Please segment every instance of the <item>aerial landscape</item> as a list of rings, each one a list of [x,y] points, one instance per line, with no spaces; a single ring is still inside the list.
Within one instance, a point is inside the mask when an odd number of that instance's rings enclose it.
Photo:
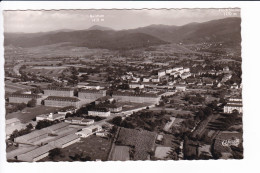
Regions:
[[[240,9],[182,9],[176,10],[155,9],[151,10],[92,10],[4,11],[5,102],[6,158],[8,162],[111,161],[168,160],[194,160],[243,159],[243,129],[241,49],[241,26]]]

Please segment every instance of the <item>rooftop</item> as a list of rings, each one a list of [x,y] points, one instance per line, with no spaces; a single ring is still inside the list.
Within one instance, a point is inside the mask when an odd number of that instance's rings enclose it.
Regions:
[[[65,101],[76,102],[81,101],[77,98],[73,97],[64,97],[54,96],[50,96],[45,99],[46,100],[50,100],[61,101]]]
[[[22,98],[20,97],[25,98],[41,98],[41,96],[40,95],[30,94],[10,94],[9,97],[18,97]]]
[[[43,90],[50,90],[63,91],[72,91],[75,89],[71,88],[59,88],[49,87],[51,88],[47,88]]]

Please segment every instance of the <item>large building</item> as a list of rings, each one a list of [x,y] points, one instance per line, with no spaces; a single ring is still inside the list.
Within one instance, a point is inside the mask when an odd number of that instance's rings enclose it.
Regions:
[[[94,126],[90,126],[82,129],[82,131],[77,132],[76,135],[81,136],[79,137],[85,138],[97,132],[100,132],[102,129],[102,127],[98,125],[92,125]]]
[[[44,89],[44,95],[47,96],[53,96],[68,97],[73,97],[74,95],[74,89],[70,88],[46,88],[48,89]]]
[[[26,104],[33,99],[37,100],[36,101],[36,104],[39,105],[41,105],[42,97],[40,95],[28,94],[11,94],[9,97],[9,103],[24,103]]]
[[[36,121],[48,120],[51,121],[60,120],[58,121],[65,120],[65,114],[55,114],[51,113],[49,114],[40,115],[36,116]]]
[[[72,97],[64,97],[54,96],[50,96],[48,97],[44,100],[44,104],[45,106],[56,107],[62,107],[73,106],[77,108],[79,108],[81,105],[80,100],[78,98]]]
[[[92,119],[87,119],[80,117],[68,117],[70,118],[66,118],[65,121],[66,123],[80,125],[90,125],[94,123],[94,120]]]
[[[59,138],[56,140],[49,143],[51,145],[55,147],[56,148],[64,148],[73,144],[79,141],[80,141],[80,137],[78,135],[74,134],[69,134],[69,135]]]
[[[40,130],[36,130],[28,134],[18,137],[14,139],[14,142],[24,144],[36,145],[40,140],[45,138],[48,137],[49,134],[55,134],[59,132],[59,131],[63,131],[67,129],[69,125],[70,124],[62,122],[64,123],[59,123],[42,129]]]
[[[90,103],[93,102],[99,98],[106,96],[106,90],[93,90],[81,89],[80,91],[79,89],[78,96],[82,101],[82,102],[86,103]]]
[[[49,155],[49,151],[55,148],[53,145],[52,145],[46,144],[48,145],[44,145],[35,149],[33,149],[33,150],[17,156],[17,160],[29,162],[35,162],[40,160],[48,156]]]
[[[124,92],[114,91],[112,97],[116,99],[115,100],[123,102],[127,102],[144,103],[149,103],[158,104],[160,100],[160,96],[159,96],[155,94],[147,93],[142,93],[138,94],[129,92]]]
[[[106,108],[97,108],[93,109],[89,111],[88,110],[88,115],[93,116],[106,117],[110,116],[110,111]]]
[[[231,113],[235,110],[236,110],[240,113],[243,113],[242,104],[242,98],[230,98],[228,102],[224,107],[224,113]]]

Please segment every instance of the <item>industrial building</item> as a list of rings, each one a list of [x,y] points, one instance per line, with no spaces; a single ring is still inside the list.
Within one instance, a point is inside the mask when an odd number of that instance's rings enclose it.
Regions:
[[[90,103],[95,101],[99,98],[106,96],[106,90],[95,90],[81,89],[80,91],[79,89],[78,96],[84,103]]]
[[[46,88],[48,89],[44,89],[44,95],[47,96],[53,96],[68,97],[73,97],[74,95],[74,89],[70,88]]]
[[[48,97],[44,100],[44,104],[45,106],[56,107],[62,107],[73,106],[77,108],[78,108],[82,105],[81,104],[79,99],[74,97],[62,97],[54,96],[50,96]]]
[[[36,101],[37,106],[38,105],[41,105],[42,97],[40,95],[28,94],[11,94],[9,97],[9,103],[24,103],[26,104],[33,99],[37,100]]]
[[[129,92],[124,92],[114,91],[112,97],[116,99],[115,100],[124,102],[128,102],[143,103],[149,103],[158,104],[160,100],[160,96],[156,95],[158,94],[146,93],[142,93],[138,94]]]

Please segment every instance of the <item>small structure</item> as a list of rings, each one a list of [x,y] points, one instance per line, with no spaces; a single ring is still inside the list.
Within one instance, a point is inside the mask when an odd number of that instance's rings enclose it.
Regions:
[[[90,126],[82,129],[82,131],[76,133],[76,135],[81,136],[79,137],[85,138],[89,136],[95,134],[93,133],[100,132],[102,129],[102,127],[98,125],[94,125],[96,126]]]
[[[110,116],[110,111],[106,108],[97,108],[93,109],[89,111],[88,110],[88,115],[93,116],[106,117]]]
[[[90,125],[94,123],[94,120],[92,119],[87,119],[80,117],[69,117],[71,118],[66,118],[65,121],[66,122],[70,124],[83,125]]]
[[[65,119],[65,114],[57,114],[49,113],[51,114],[43,115],[39,115],[36,117],[36,121],[48,120],[51,121],[59,120],[60,121]]]

